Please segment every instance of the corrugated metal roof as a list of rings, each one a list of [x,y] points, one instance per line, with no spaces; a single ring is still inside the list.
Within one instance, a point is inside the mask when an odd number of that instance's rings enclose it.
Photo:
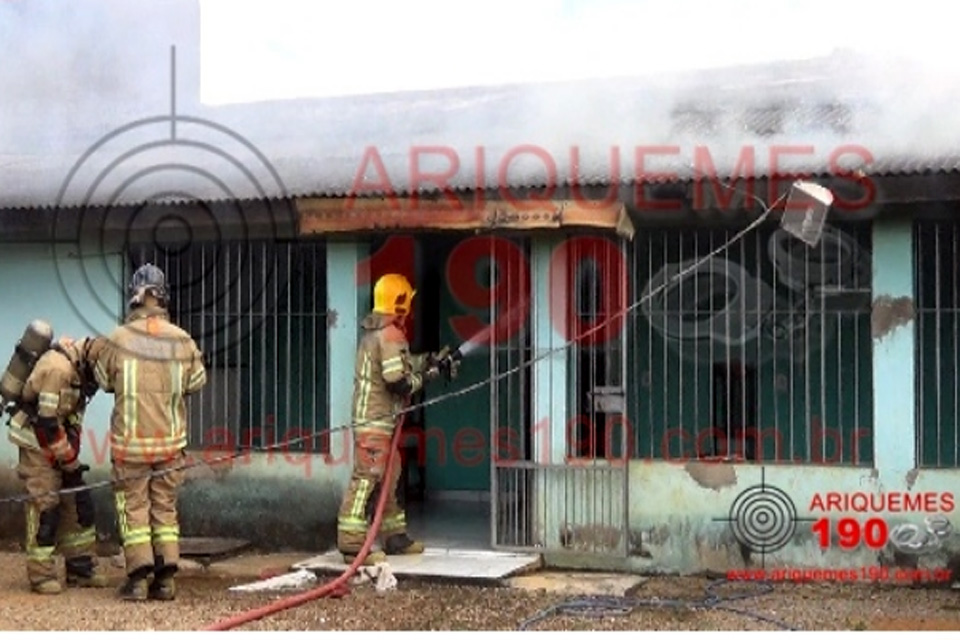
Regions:
[[[175,133],[162,109],[154,120],[74,129],[43,146],[0,151],[0,207],[105,206],[165,199],[221,200],[384,193],[373,185],[386,178],[393,193],[438,192],[436,184],[415,174],[452,173],[446,183],[455,190],[485,188],[541,188],[549,183],[593,185],[628,184],[639,178],[660,181],[691,179],[712,167],[720,178],[737,175],[750,152],[755,177],[794,173],[823,174],[841,168],[859,168],[872,175],[960,170],[960,78],[941,78],[909,66],[840,54],[824,59],[675,75],[277,102],[202,109],[177,120]]]

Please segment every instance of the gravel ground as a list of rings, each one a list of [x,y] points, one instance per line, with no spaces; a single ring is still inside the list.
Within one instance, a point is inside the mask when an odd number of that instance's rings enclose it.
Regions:
[[[232,594],[226,591],[229,586],[253,581],[259,576],[219,573],[216,564],[208,571],[185,571],[178,582],[179,594],[176,603],[126,603],[115,600],[114,590],[70,590],[54,598],[28,593],[21,554],[0,551],[0,630],[192,630],[276,599],[280,596]],[[566,596],[542,592],[418,583],[403,580],[396,591],[379,594],[369,585],[358,586],[345,598],[319,600],[243,626],[242,630],[510,630],[543,609],[570,599]],[[819,584],[778,585],[773,593],[748,600],[732,602],[730,606],[782,620],[797,629],[960,629],[960,593],[939,589]],[[667,630],[776,629],[770,623],[724,611],[640,608],[627,615],[592,618],[557,616],[543,620],[530,627],[536,629],[626,630],[663,629]],[[642,586],[635,596],[697,600],[703,597],[708,580],[696,578],[653,578]],[[123,577],[120,570],[110,565],[109,571],[117,585]],[[726,585],[719,593],[729,593],[751,585]]]

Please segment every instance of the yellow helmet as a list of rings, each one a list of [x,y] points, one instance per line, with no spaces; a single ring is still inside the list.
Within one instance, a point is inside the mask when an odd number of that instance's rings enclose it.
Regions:
[[[386,274],[377,280],[373,292],[374,304],[373,311],[381,314],[405,316],[409,314],[415,292],[409,282],[402,274]]]

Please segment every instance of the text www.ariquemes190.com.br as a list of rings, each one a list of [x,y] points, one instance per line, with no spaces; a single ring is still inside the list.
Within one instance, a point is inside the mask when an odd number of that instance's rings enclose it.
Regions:
[[[728,570],[726,578],[731,581],[807,582],[853,583],[858,582],[896,582],[900,583],[931,582],[947,582],[952,580],[952,572],[948,569],[920,569],[896,567],[864,566],[833,569],[827,568],[757,568]]]

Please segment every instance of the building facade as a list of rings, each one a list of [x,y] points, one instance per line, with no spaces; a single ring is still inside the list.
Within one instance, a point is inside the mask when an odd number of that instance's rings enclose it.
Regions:
[[[415,282],[412,345],[420,351],[460,345],[467,351],[458,380],[431,385],[406,421],[405,467],[412,484],[422,479],[419,515],[469,502],[478,515],[470,545],[542,552],[549,564],[676,572],[724,570],[759,562],[826,567],[872,565],[881,551],[865,543],[842,549],[834,529],[841,518],[917,523],[938,509],[949,519],[958,470],[960,349],[957,203],[960,162],[904,129],[891,133],[884,121],[909,112],[848,79],[847,61],[828,60],[803,65],[781,64],[680,79],[668,89],[638,80],[210,108],[188,101],[195,113],[168,113],[134,127],[90,125],[77,152],[30,157],[21,148],[2,149],[0,204],[0,343],[12,347],[29,320],[43,316],[61,336],[106,333],[123,315],[126,275],[145,260],[158,264],[171,279],[173,318],[196,337],[207,359],[210,383],[191,403],[191,454],[196,462],[181,500],[185,534],[242,536],[264,546],[317,550],[331,546],[339,498],[350,472],[349,422],[357,332],[378,274],[399,271]],[[806,246],[780,228],[780,207],[798,177],[827,186],[835,196],[820,243]],[[109,398],[97,396],[89,412],[83,452],[94,481],[107,479]],[[582,95],[591,111],[541,123],[521,118]],[[0,494],[19,494],[13,446],[0,444]],[[18,504],[0,504],[1,533],[19,535]],[[100,490],[101,533],[113,532],[109,491]],[[782,83],[816,70],[821,80]],[[930,495],[929,509],[902,508]],[[829,517],[826,537],[814,524]]]

